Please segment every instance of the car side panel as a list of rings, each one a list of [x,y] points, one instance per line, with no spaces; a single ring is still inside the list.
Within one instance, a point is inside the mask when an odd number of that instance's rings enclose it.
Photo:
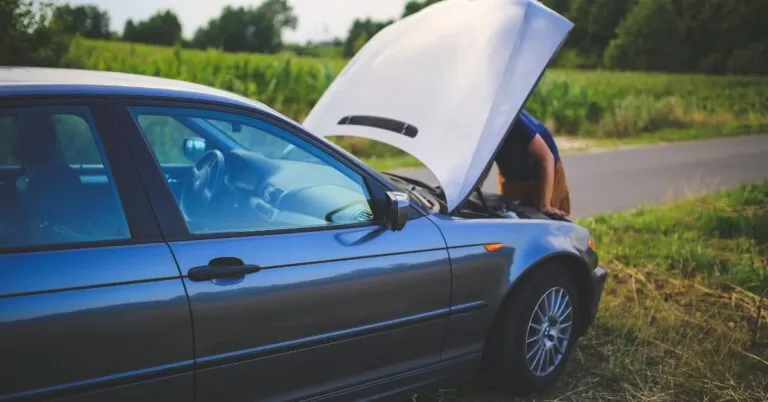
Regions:
[[[564,222],[502,219],[473,220],[453,218],[441,215],[429,216],[441,230],[448,245],[452,268],[452,307],[470,304],[480,304],[486,307],[451,316],[443,354],[444,360],[482,350],[489,329],[496,312],[512,287],[530,269],[534,269],[537,262],[549,256],[565,254],[580,258],[579,244],[586,244],[587,231],[579,226]],[[483,244],[504,243],[504,248],[494,252],[485,251]]]
[[[255,400],[274,401],[305,400],[309,396],[318,396],[334,391],[348,390],[357,386],[374,382],[410,370],[438,363],[440,343],[436,341],[444,336],[446,328],[446,319],[441,319],[352,338],[303,349],[198,371],[199,380],[198,397],[200,401],[242,400],[251,397]],[[393,339],[400,341],[393,344]]]
[[[166,244],[140,245],[0,255],[0,335],[0,360],[6,368],[0,386],[0,400],[34,396],[47,398],[72,395],[139,382],[193,372],[193,350],[190,315],[185,291],[173,258]],[[189,377],[136,385],[133,392],[139,392],[142,387],[156,395],[174,393],[192,398],[193,385]]]
[[[213,256],[236,256],[247,263],[260,265],[263,269],[240,279],[197,282],[185,279],[194,316],[198,370],[197,379],[198,400],[243,400],[251,397],[267,400],[284,400],[323,393],[438,362],[447,322],[450,285],[449,261],[442,237],[432,222],[423,217],[409,221],[403,231],[394,232],[378,226],[212,240],[173,242],[171,246],[182,269],[203,265]]]
[[[187,373],[153,380],[149,380],[122,386],[115,387],[108,389],[54,399],[51,401],[58,402],[135,402],[139,401],[144,402],[190,402],[194,400],[194,395],[191,390],[194,388],[194,373]]]

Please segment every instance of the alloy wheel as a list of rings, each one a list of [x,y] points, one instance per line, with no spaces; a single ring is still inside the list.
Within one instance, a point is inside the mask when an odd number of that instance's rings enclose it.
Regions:
[[[526,333],[526,343],[525,350],[528,367],[535,376],[546,376],[556,369],[564,356],[571,338],[573,322],[573,306],[571,297],[566,290],[560,287],[556,287],[547,291],[538,301],[531,316]]]

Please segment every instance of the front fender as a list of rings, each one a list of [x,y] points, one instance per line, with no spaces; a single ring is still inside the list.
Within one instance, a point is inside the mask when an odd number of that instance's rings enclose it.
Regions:
[[[583,269],[589,274],[590,264],[586,257],[590,234],[585,228],[569,222],[541,220],[483,219],[462,219],[432,214],[431,219],[443,233],[451,261],[452,279],[451,306],[453,314],[449,324],[449,331],[446,341],[446,357],[456,356],[481,349],[484,343],[487,332],[497,311],[515,284],[536,268],[538,263],[550,258],[567,258],[576,263],[568,265],[576,269]],[[487,251],[483,245],[501,243],[504,247],[496,251]],[[483,308],[464,312],[464,306],[482,306]]]

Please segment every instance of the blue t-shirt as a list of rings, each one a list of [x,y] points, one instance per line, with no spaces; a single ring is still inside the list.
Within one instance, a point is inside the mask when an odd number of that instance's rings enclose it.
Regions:
[[[530,115],[527,111],[523,110],[517,118],[495,158],[496,163],[505,179],[521,181],[534,181],[538,179],[540,169],[537,159],[528,152],[528,147],[537,134],[543,139],[554,156],[556,162],[560,160],[559,151],[552,134],[542,123]]]

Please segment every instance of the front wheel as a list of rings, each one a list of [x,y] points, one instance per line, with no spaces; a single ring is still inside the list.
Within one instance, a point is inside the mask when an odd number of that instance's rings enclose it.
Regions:
[[[536,267],[524,282],[519,284],[499,311],[496,321],[489,337],[486,352],[486,366],[491,384],[496,389],[519,396],[545,391],[554,385],[564,368],[576,340],[575,329],[580,319],[578,292],[569,270],[553,264]]]

